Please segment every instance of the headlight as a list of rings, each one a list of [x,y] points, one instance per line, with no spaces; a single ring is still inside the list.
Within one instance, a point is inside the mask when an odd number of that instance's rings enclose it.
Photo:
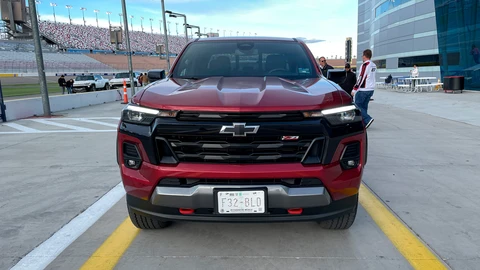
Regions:
[[[360,121],[360,112],[355,105],[351,105],[347,106],[344,106],[320,111],[304,112],[304,117],[309,118],[318,118],[323,117],[327,119],[331,124],[335,125],[349,123],[357,121]]]
[[[176,117],[178,111],[173,111],[159,110],[142,107],[134,105],[127,105],[122,111],[122,121],[134,123],[139,124],[150,125],[156,117],[167,117],[172,118]]]

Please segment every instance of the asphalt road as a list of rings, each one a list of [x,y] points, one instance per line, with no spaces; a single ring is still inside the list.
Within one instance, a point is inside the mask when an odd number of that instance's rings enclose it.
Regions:
[[[369,130],[369,160],[364,175],[364,183],[384,205],[386,210],[405,228],[387,226],[391,220],[386,213],[373,214],[367,210],[368,201],[364,197],[355,224],[347,231],[334,231],[322,230],[314,223],[244,224],[178,223],[164,230],[154,231],[132,231],[125,221],[127,214],[123,196],[98,220],[58,255],[52,256],[47,269],[78,269],[91,257],[114,261],[115,269],[308,269],[412,269],[418,250],[404,241],[408,238],[405,231],[409,231],[449,267],[456,269],[478,269],[480,248],[480,219],[478,213],[480,181],[479,151],[480,123],[452,111],[450,115],[439,115],[443,110],[434,108],[460,103],[457,111],[463,112],[472,104],[472,110],[480,104],[480,93],[467,93],[455,96],[444,96],[440,93],[403,94],[377,91],[370,110],[376,120]],[[62,117],[39,122],[28,119],[12,122],[21,126],[0,126],[0,186],[0,240],[0,269],[8,269],[18,263],[27,254],[48,239],[73,219],[87,212],[98,199],[119,187],[120,177],[115,158],[115,127],[122,104],[114,103],[64,112]],[[33,259],[50,257],[53,251],[44,249],[45,254],[36,254]],[[123,244],[126,253],[116,254],[115,250]],[[428,106],[433,107],[430,114],[423,112]],[[24,133],[8,134],[23,128]],[[107,247],[107,253],[98,252],[103,247]],[[126,240],[131,235],[131,243]]]

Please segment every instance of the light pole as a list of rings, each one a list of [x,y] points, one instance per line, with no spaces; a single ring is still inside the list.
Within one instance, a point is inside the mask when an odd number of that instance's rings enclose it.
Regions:
[[[232,36],[232,32],[234,31],[230,30],[230,36]]]
[[[41,4],[41,1],[39,0],[37,0],[35,1],[38,18],[38,21],[40,21],[40,14],[38,10],[38,4]]]
[[[131,31],[133,31],[133,20],[134,16],[132,15],[130,16],[131,20]]]
[[[31,26],[33,37],[36,58],[37,68],[39,80],[44,116],[48,117],[51,116],[50,103],[48,94],[48,90],[46,81],[44,61],[42,51],[41,40],[36,13],[37,13],[36,6],[33,0],[27,0],[30,8],[30,16]]]
[[[109,28],[110,26],[111,28],[110,17],[111,12],[107,11],[106,13],[108,17]]]
[[[50,3],[50,5],[51,5],[53,9],[54,23],[56,23],[55,7],[56,6],[58,5],[55,3]]]
[[[123,18],[123,14],[121,13],[119,13],[120,21],[120,26],[123,26],[122,22]]]
[[[145,17],[140,17],[141,21],[141,31],[144,32],[143,22],[144,18]]]
[[[204,33],[206,33],[206,29],[208,28],[204,27]]]
[[[125,35],[126,45],[128,53],[128,61],[130,77],[131,94],[132,98],[135,93],[135,87],[133,73],[132,55],[130,44],[129,32],[128,27],[128,23],[127,10],[125,0],[122,0],[122,11],[125,16],[123,16],[125,31]]]
[[[193,30],[193,28],[197,28],[198,32],[197,33],[198,37],[201,37],[201,30],[199,26],[198,26],[187,24],[187,28],[189,28]]]
[[[183,17],[184,19],[184,28],[186,41],[188,44],[188,36],[187,27],[188,23],[187,22],[187,18],[185,14],[178,13],[167,10],[167,11],[164,12],[169,14],[169,17],[177,18],[178,17]],[[178,28],[177,29],[177,37],[178,35]],[[178,22],[177,25],[178,26]]]
[[[94,12],[96,16],[97,29],[98,27],[99,29],[98,16],[98,12],[100,11],[95,9]]]
[[[176,34],[178,37],[178,22],[174,23],[176,24]]]
[[[68,8],[68,13],[69,17],[70,25],[72,25],[72,21],[70,13],[70,9],[73,7],[70,5],[66,5],[67,10]]]
[[[167,35],[170,35],[171,34],[170,27],[170,23],[172,22],[168,21],[167,20],[168,26],[168,30]]]
[[[86,26],[85,16],[84,15],[84,11],[87,9],[83,7],[81,7],[80,10],[82,10],[83,18],[84,26]]]
[[[151,34],[153,34],[153,19],[152,18],[148,19],[150,20],[151,28]]]
[[[163,21],[161,20],[159,20],[159,24],[160,28],[159,27],[160,32],[159,32],[161,36],[162,32],[162,25]]]
[[[169,72],[170,70],[170,55],[169,51],[168,36],[166,32],[165,34],[165,46],[166,52],[167,66]],[[168,31],[167,30],[165,11],[165,1],[163,0],[161,0],[162,11],[162,15],[164,32]]]
[[[239,31],[237,31],[237,37],[239,35]]]

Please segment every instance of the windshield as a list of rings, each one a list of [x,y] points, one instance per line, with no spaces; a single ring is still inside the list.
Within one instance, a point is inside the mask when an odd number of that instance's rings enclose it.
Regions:
[[[283,77],[289,79],[297,79],[317,77],[314,67],[306,51],[301,44],[296,42],[282,41],[220,41],[208,42],[197,42],[190,44],[180,58],[173,72],[172,77],[177,78],[192,78],[199,79],[207,77],[219,76],[230,77],[255,77],[274,76]]]
[[[115,78],[129,78],[129,73],[119,73],[115,75]]]
[[[94,80],[94,77],[92,76],[77,76],[75,80],[76,81],[81,81]]]

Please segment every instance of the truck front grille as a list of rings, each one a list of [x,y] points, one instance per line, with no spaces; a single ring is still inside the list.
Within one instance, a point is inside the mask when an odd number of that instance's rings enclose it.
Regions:
[[[177,116],[177,120],[182,121],[213,121],[232,122],[236,121],[249,122],[262,122],[269,121],[267,122],[282,121],[302,121],[304,118],[302,112],[291,112],[273,113],[269,112],[259,113],[236,113],[228,112],[222,113],[200,112],[180,112]]]
[[[304,156],[315,136],[301,136],[297,141],[283,141],[281,136],[267,136],[243,137],[221,136],[201,136],[179,135],[172,135],[168,136],[164,136],[180,162],[223,163],[277,163],[300,162]]]

